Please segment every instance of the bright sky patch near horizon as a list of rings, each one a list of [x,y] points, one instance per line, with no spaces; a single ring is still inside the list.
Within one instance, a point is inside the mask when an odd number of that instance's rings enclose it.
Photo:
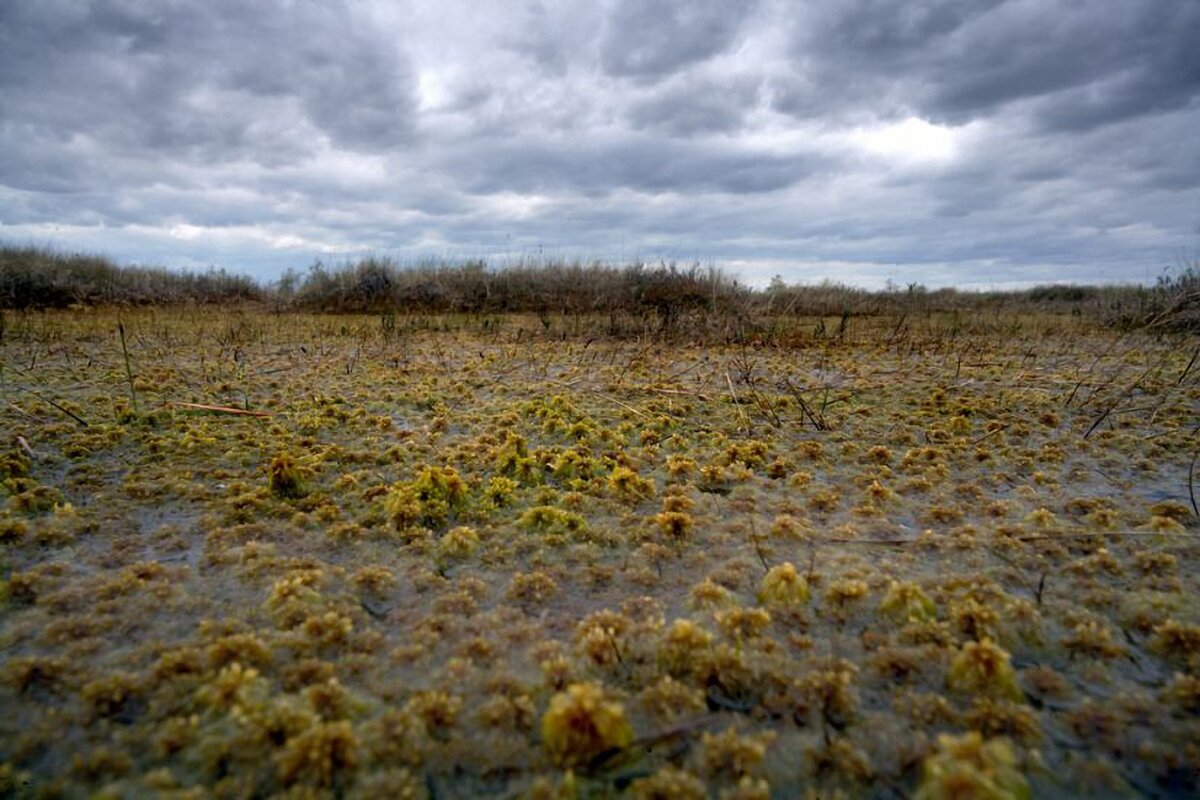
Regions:
[[[633,260],[716,263],[752,283],[834,280],[877,288],[885,282],[1005,288],[1044,282],[1152,281],[1164,268],[1196,260],[1200,233],[1200,0],[729,0],[562,2],[212,0],[208,2],[43,0],[0,4],[0,241],[103,253],[120,261],[189,268],[219,266],[270,281],[286,269],[380,253],[405,261],[434,258]]]

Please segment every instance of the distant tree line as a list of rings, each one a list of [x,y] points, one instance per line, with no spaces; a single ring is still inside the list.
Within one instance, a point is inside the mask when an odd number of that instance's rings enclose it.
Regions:
[[[1162,276],[1154,286],[1045,285],[1018,291],[929,290],[917,283],[872,291],[827,281],[816,285],[789,285],[778,277],[766,288],[750,288],[716,267],[668,263],[619,265],[565,261],[517,263],[494,269],[482,261],[399,263],[389,258],[369,257],[332,266],[317,262],[302,273],[291,270],[271,286],[219,269],[193,273],[156,268],[119,266],[101,256],[58,253],[49,249],[0,245],[0,307],[11,309],[64,308],[74,306],[264,303],[280,310],[291,309],[333,313],[533,313],[542,317],[607,315],[614,327],[636,320],[641,330],[671,331],[734,325],[766,317],[794,316],[811,317],[896,316],[935,312],[1032,311],[1084,315],[1126,328],[1200,331],[1200,264],[1186,265]]]

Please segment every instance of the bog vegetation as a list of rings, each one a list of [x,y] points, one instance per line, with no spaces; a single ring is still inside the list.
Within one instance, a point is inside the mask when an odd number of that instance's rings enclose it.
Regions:
[[[40,309],[103,305],[130,306],[258,302],[274,308],[331,313],[450,313],[483,314],[528,313],[574,317],[578,334],[581,317],[608,318],[607,335],[642,336],[652,333],[728,339],[748,334],[760,323],[786,318],[836,316],[842,319],[947,312],[976,314],[1017,312],[1083,315],[1120,328],[1146,327],[1157,330],[1200,330],[1200,264],[1165,273],[1153,287],[1047,285],[1021,291],[962,292],[952,289],[927,290],[918,284],[872,292],[835,283],[795,287],[777,279],[765,290],[745,287],[715,267],[634,264],[622,267],[600,263],[560,262],[519,263],[495,270],[479,260],[456,263],[426,262],[403,266],[390,259],[370,257],[332,267],[317,262],[302,274],[290,269],[275,285],[263,286],[246,277],[219,270],[190,274],[155,268],[117,266],[101,256],[61,254],[47,249],[0,245],[0,309]]]
[[[1195,480],[1200,348],[1190,329],[1192,273],[1147,290],[1048,288],[1004,296],[910,290],[868,294],[838,287],[746,289],[711,271],[556,264],[494,272],[477,265],[399,270],[383,261],[310,272],[269,290],[223,274],[185,277],[30,251],[4,251],[5,325],[0,336],[0,792],[6,796],[189,797],[1193,797],[1200,789],[1200,550]],[[17,301],[29,280],[45,280],[56,302]]]

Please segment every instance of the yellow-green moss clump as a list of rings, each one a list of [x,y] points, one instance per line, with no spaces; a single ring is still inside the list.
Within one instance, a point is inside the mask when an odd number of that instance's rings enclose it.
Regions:
[[[937,751],[926,759],[923,765],[921,782],[913,800],[956,800],[961,797],[976,800],[1025,800],[1031,797],[1030,787],[1016,765],[1016,758],[1010,744],[1004,739],[985,740],[979,732],[972,731],[960,736],[945,734],[939,735]]]
[[[770,569],[761,581],[758,592],[758,599],[763,605],[790,608],[802,606],[809,601],[810,595],[807,579],[798,573],[792,562],[785,562]]]

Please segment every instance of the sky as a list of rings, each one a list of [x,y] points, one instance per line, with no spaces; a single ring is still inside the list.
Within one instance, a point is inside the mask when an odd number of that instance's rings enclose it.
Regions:
[[[409,262],[425,259],[567,259],[715,264],[755,285],[779,274],[785,281],[1009,288],[1049,282],[1147,282],[1198,257],[1200,238],[1200,0],[598,0],[547,2],[312,0],[0,0],[0,241],[105,254],[121,262],[194,269],[218,266],[267,281],[320,260],[332,265],[373,253]]]

